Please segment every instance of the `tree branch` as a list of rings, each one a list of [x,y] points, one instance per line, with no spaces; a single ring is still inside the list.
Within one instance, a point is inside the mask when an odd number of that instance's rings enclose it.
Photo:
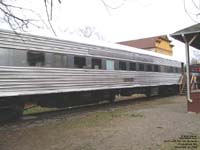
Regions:
[[[51,29],[55,36],[57,36],[55,31],[54,31],[53,27],[51,23],[51,20],[49,14],[47,5],[47,1],[45,0],[44,0],[45,8],[48,22]]]
[[[198,23],[198,21],[194,20],[190,14],[189,13],[186,7],[186,3],[185,0],[183,0],[183,3],[185,12],[188,16],[193,22]],[[196,13],[196,15],[197,15],[197,14]]]
[[[45,22],[41,17],[41,16],[33,11],[33,10],[17,6],[11,5],[13,4],[8,4],[6,0],[6,3],[4,0],[0,0],[0,12],[4,15],[0,17],[0,19],[1,19],[8,23],[8,24],[12,30],[16,30],[19,29],[23,31],[28,28],[29,25],[31,25],[35,26],[39,28],[41,28],[41,27],[35,24],[34,25],[34,21],[38,21],[39,20],[27,19],[23,19],[26,18],[24,14],[20,15],[16,15],[15,11],[16,12],[18,12],[29,11],[36,15],[43,24],[47,27],[46,23]],[[52,18],[53,14],[53,1],[55,1],[55,0],[51,0],[50,11],[51,9],[50,15],[52,16],[49,16],[48,8],[47,4],[47,0],[44,0],[48,23],[51,29],[55,36],[56,36],[56,34],[51,23]],[[61,0],[56,0],[59,3],[61,3]]]
[[[29,19],[25,19],[21,18],[18,16],[14,15],[14,14],[11,10],[11,8],[21,9],[23,8],[19,7],[8,5],[2,1],[0,1],[0,10],[4,15],[3,19],[7,22],[12,29],[15,30],[18,28],[20,28],[22,31],[25,27],[26,29],[28,24],[29,24],[31,20]]]
[[[121,4],[119,4],[119,5],[114,7],[108,4],[107,4],[105,0],[101,0],[101,1],[104,5],[106,7],[110,9],[118,9],[122,7],[124,5],[127,0],[122,0]]]

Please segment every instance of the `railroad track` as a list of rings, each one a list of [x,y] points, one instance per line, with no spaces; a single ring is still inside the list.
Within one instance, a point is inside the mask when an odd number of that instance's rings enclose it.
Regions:
[[[23,114],[22,121],[36,119],[42,119],[56,117],[63,115],[67,115],[65,114],[72,115],[76,113],[89,112],[90,112],[107,108],[117,107],[122,106],[127,106],[127,105],[139,103],[151,100],[155,100],[161,98],[157,96],[156,97],[152,97],[148,98],[146,97],[132,98],[125,100],[116,101],[112,103],[106,102],[92,104],[77,106],[65,108],[60,109],[51,111],[41,112],[32,114],[24,115]]]
[[[126,106],[131,104],[135,104],[142,103],[148,100],[149,101],[154,101],[160,98],[160,96],[156,96],[148,98],[150,97],[129,98],[125,100],[122,100],[116,101],[112,103],[105,102],[93,104],[77,106],[73,107],[64,108],[56,110],[43,112],[36,113],[24,115],[22,116],[21,120],[14,122],[5,122],[0,124],[1,125],[14,124],[21,123],[25,123],[30,121],[32,122],[40,120],[50,119],[61,118],[65,116],[65,115],[70,116],[71,116],[84,113],[96,111],[104,109],[108,109],[117,107]]]

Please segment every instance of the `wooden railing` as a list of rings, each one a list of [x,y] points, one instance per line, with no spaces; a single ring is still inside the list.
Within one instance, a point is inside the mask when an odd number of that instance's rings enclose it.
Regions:
[[[180,84],[179,88],[179,92],[180,94],[184,94],[184,93],[186,89],[186,75],[184,74],[182,74],[179,81],[179,86]]]

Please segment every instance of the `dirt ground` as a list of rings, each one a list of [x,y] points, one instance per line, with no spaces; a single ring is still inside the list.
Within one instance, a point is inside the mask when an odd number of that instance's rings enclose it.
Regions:
[[[130,103],[127,105],[117,105],[100,108],[96,110],[88,111],[80,113],[75,113],[71,114],[67,113],[60,116],[47,119],[24,121],[1,126],[0,127],[0,150],[166,150],[170,149],[175,150],[189,150],[191,149],[200,150],[200,114],[195,114],[187,113],[187,109],[186,98],[183,96],[171,96],[173,97],[161,98],[155,98],[155,100],[144,101],[135,103]]]

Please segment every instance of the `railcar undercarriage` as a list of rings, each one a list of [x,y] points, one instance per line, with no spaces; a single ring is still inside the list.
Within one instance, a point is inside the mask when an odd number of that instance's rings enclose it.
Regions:
[[[162,86],[148,87],[126,88],[122,89],[100,90],[92,91],[74,92],[68,93],[46,94],[37,95],[25,96],[21,96],[5,98],[1,98],[0,101],[0,122],[20,119],[20,118],[23,114],[24,106],[27,104],[35,104],[42,107],[48,107],[63,108],[77,106],[89,104],[94,104],[94,103],[98,104],[98,102],[105,101],[110,102],[114,102],[116,94],[117,95],[126,96],[130,96],[133,94],[144,94],[148,97],[155,96],[166,96],[176,94],[178,93],[178,85],[164,85]]]

